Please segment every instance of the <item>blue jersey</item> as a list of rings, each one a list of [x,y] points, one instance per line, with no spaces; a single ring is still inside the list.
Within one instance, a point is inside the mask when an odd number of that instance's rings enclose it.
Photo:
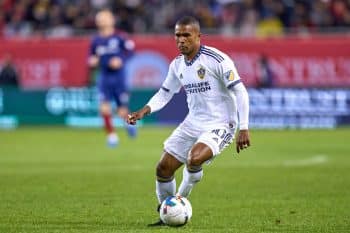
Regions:
[[[130,40],[124,38],[114,33],[113,35],[105,37],[98,35],[93,38],[90,49],[90,55],[94,55],[98,56],[100,61],[99,66],[102,78],[109,78],[111,77],[115,79],[124,79],[124,67],[116,70],[109,67],[109,63],[112,57],[119,57],[123,60],[123,64],[130,55],[134,48],[134,43]]]
[[[114,34],[109,36],[105,37],[98,35],[93,38],[90,48],[90,55],[94,55],[98,56],[99,60],[99,74],[97,83],[99,88],[100,94],[102,100],[114,100],[120,105],[125,105],[125,103],[118,103],[119,102],[123,102],[125,101],[120,101],[118,96],[123,95],[127,92],[125,72],[125,65],[126,61],[133,51],[134,47],[134,43],[130,40],[123,37],[117,34]],[[118,69],[112,69],[109,65],[110,61],[112,57],[117,57],[121,58],[123,62],[123,66]]]

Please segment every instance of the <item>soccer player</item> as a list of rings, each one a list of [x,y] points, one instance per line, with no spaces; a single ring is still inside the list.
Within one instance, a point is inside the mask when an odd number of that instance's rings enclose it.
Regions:
[[[138,120],[149,114],[157,111],[164,107],[177,92],[183,87],[186,93],[189,112],[184,120],[164,143],[164,151],[156,168],[156,193],[159,204],[168,196],[177,195],[188,197],[195,184],[201,180],[203,175],[202,164],[210,162],[233,141],[236,129],[239,129],[236,149],[238,153],[250,145],[250,140],[248,128],[249,100],[246,89],[242,82],[233,62],[226,54],[212,47],[200,44],[200,24],[195,18],[187,16],[177,21],[175,28],[175,38],[177,46],[181,54],[171,62],[167,76],[160,89],[149,101],[144,107],[128,116],[127,122],[134,125]],[[179,168],[185,163],[182,181],[176,194],[175,171]],[[160,221],[149,225],[154,226],[164,224]]]
[[[129,96],[127,87],[124,67],[126,60],[131,54],[134,48],[134,43],[131,39],[126,39],[121,33],[117,34],[114,27],[115,25],[115,19],[113,13],[109,10],[101,10],[96,15],[95,19],[98,30],[98,34],[92,40],[90,48],[90,53],[88,61],[91,68],[98,68],[99,72],[97,83],[99,94],[100,105],[99,108],[104,121],[104,126],[107,133],[107,142],[109,146],[114,146],[118,145],[119,140],[112,123],[112,109],[111,102],[115,101],[117,108],[117,113],[122,119],[126,119],[129,112],[128,106]],[[127,130],[130,137],[136,137],[136,127],[126,124]]]

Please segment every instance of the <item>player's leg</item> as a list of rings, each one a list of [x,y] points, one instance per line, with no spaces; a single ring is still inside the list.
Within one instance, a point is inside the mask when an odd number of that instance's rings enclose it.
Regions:
[[[117,90],[115,94],[115,100],[118,107],[117,108],[117,113],[120,118],[124,120],[124,126],[126,129],[129,136],[129,137],[134,138],[137,136],[137,129],[136,125],[131,125],[126,123],[126,120],[129,113],[128,105],[129,103],[129,93],[125,90]]]
[[[178,194],[185,197],[188,197],[191,191],[197,182],[198,183],[202,178],[203,176],[202,164],[205,162],[208,162],[225,149],[228,145],[232,143],[234,134],[234,129],[226,127],[228,128],[215,129],[202,134],[197,141],[190,151],[188,155],[187,161],[183,171],[183,179],[179,187]]]
[[[129,136],[129,137],[134,138],[137,136],[137,126],[135,125],[131,125],[126,123],[126,120],[129,113],[129,111],[128,107],[124,106],[121,106],[117,108],[117,113],[120,118],[124,120],[124,126],[126,129]]]
[[[188,197],[191,191],[195,185],[197,183],[202,179],[203,175],[202,164],[207,161],[211,159],[213,157],[213,153],[211,149],[206,144],[202,143],[196,143],[193,147],[189,153],[186,165],[183,170],[183,178],[181,183],[179,187],[178,194],[185,197]]]
[[[114,129],[112,119],[112,109],[111,102],[113,99],[113,92],[111,86],[105,81],[107,80],[100,77],[99,77],[97,81],[98,92],[99,106],[99,110],[101,117],[102,115],[105,130],[107,135],[107,145],[113,147],[117,145],[119,141],[118,137]]]
[[[176,181],[174,176],[175,172],[178,168],[182,166],[183,163],[178,160],[172,155],[165,151],[164,152],[160,160],[157,165],[156,170],[156,193],[159,204],[169,196],[175,195],[176,189]]]
[[[157,175],[156,184],[156,192],[159,205],[168,196],[175,195],[176,189],[176,182],[174,176],[175,172],[182,164],[186,163],[187,154],[196,140],[196,138],[191,137],[181,130],[181,127],[178,127],[164,143],[164,152],[157,166],[156,171],[156,177]],[[163,223],[160,219],[158,222],[148,225],[151,226],[156,226],[163,225]]]
[[[100,106],[100,114],[102,115],[104,124],[104,127],[107,134],[107,142],[109,146],[115,146],[119,143],[119,139],[114,129],[112,119],[112,108],[110,102],[106,101],[101,101]]]
[[[158,206],[157,210],[159,213],[159,209],[162,202],[169,196],[175,195],[176,191],[176,181],[174,176],[175,172],[178,168],[182,166],[183,163],[181,162],[168,152],[164,151],[160,160],[157,165],[156,170],[156,193],[158,201]],[[150,226],[161,226],[165,224],[163,222],[160,218],[157,222],[147,225]]]

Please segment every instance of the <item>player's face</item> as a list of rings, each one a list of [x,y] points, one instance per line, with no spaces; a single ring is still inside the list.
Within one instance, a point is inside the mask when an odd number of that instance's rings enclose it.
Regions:
[[[114,17],[111,12],[107,11],[101,11],[96,15],[96,19],[95,19],[97,27],[100,29],[110,28],[111,26],[113,29],[114,25]]]
[[[188,58],[192,59],[198,51],[200,44],[200,34],[198,28],[194,25],[189,24],[191,25],[176,25],[175,28],[175,38],[177,46],[180,52]]]

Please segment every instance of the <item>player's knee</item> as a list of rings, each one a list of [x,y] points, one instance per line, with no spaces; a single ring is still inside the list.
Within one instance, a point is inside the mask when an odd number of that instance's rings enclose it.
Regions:
[[[100,110],[101,114],[103,115],[107,115],[111,114],[111,106],[110,108],[109,104],[103,103],[102,105],[101,103]]]
[[[194,153],[191,152],[188,157],[187,161],[187,165],[190,167],[199,167],[201,166],[203,162],[200,157],[200,154]]]
[[[174,175],[170,168],[164,163],[159,162],[156,168],[156,173],[157,177],[164,178],[169,178],[173,176]]]

